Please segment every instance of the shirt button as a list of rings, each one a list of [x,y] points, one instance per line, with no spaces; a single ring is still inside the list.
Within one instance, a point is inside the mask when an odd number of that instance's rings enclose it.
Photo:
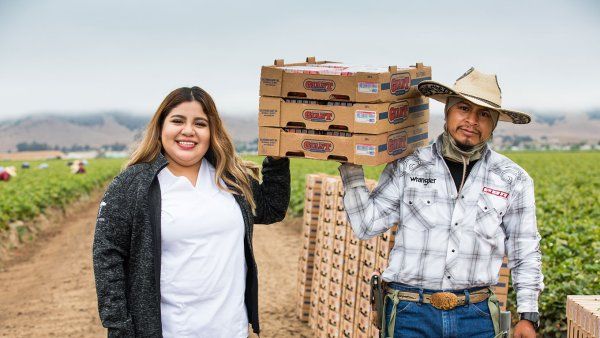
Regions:
[[[455,252],[455,249],[452,249],[452,252]]]
[[[409,205],[412,204],[412,201],[409,201]]]
[[[461,195],[461,198],[464,199],[464,195]]]
[[[452,277],[448,276],[446,277],[449,279]]]
[[[457,222],[453,225],[458,226],[458,222]]]

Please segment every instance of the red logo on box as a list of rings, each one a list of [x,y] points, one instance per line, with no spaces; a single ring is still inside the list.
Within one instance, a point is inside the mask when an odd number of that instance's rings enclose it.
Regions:
[[[312,152],[317,152],[322,153],[329,152],[333,151],[334,147],[333,143],[329,141],[321,140],[315,140],[307,139],[302,142],[302,148],[305,150]]]
[[[483,192],[496,196],[503,198],[508,199],[509,194],[505,192],[499,190],[491,189],[493,188],[484,187],[483,190]]]
[[[409,106],[407,101],[402,101],[398,103],[390,104],[388,111],[388,119],[391,124],[396,124],[404,122],[407,119],[409,111]]]
[[[393,74],[390,79],[390,90],[391,94],[396,95],[402,95],[406,93],[410,90],[411,78],[409,73],[399,73],[397,74]]]
[[[304,88],[308,90],[319,92],[326,92],[333,91],[335,88],[335,82],[331,80],[325,79],[306,79],[303,83]]]
[[[308,109],[303,111],[303,118],[310,121],[315,122],[329,122],[334,120],[335,116],[336,115],[332,112],[333,111]]]
[[[407,149],[407,135],[405,131],[395,133],[389,136],[387,142],[387,149],[389,154],[393,156],[399,154],[403,152]]]

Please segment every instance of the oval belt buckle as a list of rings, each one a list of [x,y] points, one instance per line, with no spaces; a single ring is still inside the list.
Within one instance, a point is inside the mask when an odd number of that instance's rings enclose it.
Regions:
[[[449,292],[439,292],[431,295],[430,300],[431,303],[435,308],[443,310],[450,310],[455,308],[458,304],[458,297],[456,294]]]

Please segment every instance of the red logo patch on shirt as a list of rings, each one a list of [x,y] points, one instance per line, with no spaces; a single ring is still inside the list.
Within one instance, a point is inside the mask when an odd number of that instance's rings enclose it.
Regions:
[[[496,196],[501,197],[507,199],[509,195],[508,193],[499,190],[491,189],[493,188],[484,187],[483,190],[483,192]]]

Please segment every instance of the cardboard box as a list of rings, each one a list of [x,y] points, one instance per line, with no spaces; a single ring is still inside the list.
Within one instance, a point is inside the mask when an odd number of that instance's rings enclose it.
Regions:
[[[346,320],[342,320],[341,327],[340,337],[347,338],[353,338],[354,327],[353,322]]]
[[[345,246],[346,239],[347,233],[348,228],[346,227],[346,223],[341,223],[337,220],[339,212],[336,212],[336,225],[334,229],[334,236],[335,240],[340,241],[341,241],[344,246]]]
[[[425,66],[421,63],[405,68],[400,68],[396,66],[382,67],[370,67],[346,65],[329,61],[316,61],[314,57],[309,57],[305,63],[285,64],[283,60],[275,60],[274,65],[262,67],[260,82],[260,96],[282,97],[355,102],[391,102],[420,95],[415,86],[425,80],[431,80],[431,67]]]
[[[327,329],[326,327],[327,338],[338,338],[340,335],[340,323],[338,322],[333,322],[331,321],[333,320],[329,319],[328,320]]]
[[[332,257],[332,266],[335,270],[336,269],[342,270],[345,262],[345,258],[342,251],[342,253],[336,253],[335,249],[336,251],[335,245],[340,242],[338,242],[336,241],[334,245],[334,253]]]
[[[360,263],[357,258],[350,258],[353,256],[346,255],[345,258],[344,267],[345,275],[348,276],[355,278],[358,278],[358,274],[360,265]]]
[[[354,319],[355,329],[355,337],[368,337],[369,327],[372,325],[370,321],[370,307],[369,298],[357,297],[357,301],[355,315]]]
[[[271,97],[261,97],[259,101],[259,112],[258,123],[259,127],[291,127],[320,130],[344,131],[353,133],[378,134],[424,123],[429,122],[429,104],[428,98],[420,96],[389,103],[350,103],[346,105],[332,105],[336,102],[326,101],[294,100]],[[310,103],[299,103],[303,101]]]
[[[568,338],[593,337],[600,337],[600,295],[568,295],[566,307],[567,327]]]
[[[381,273],[387,268],[389,262],[389,258],[388,253],[385,253],[381,251],[378,251],[375,264],[375,270],[376,270]]]
[[[335,216],[335,220],[337,225],[344,226],[347,224],[348,224],[348,219],[345,210],[339,210],[339,206],[337,211],[336,209]],[[338,198],[338,200],[342,200],[342,198]]]
[[[259,127],[259,134],[258,155],[297,157],[326,160],[333,160],[365,165],[377,165],[387,163],[410,154],[416,149],[428,144],[428,126],[427,123],[377,135],[357,134],[350,136],[338,136],[300,133],[285,131],[284,129],[269,127]],[[334,200],[330,203],[335,204]]]
[[[341,301],[342,311],[342,315],[344,319],[353,322],[356,301],[356,297],[357,293],[355,284],[350,286],[346,284],[346,280],[344,283],[344,287],[342,291],[342,297]]]

